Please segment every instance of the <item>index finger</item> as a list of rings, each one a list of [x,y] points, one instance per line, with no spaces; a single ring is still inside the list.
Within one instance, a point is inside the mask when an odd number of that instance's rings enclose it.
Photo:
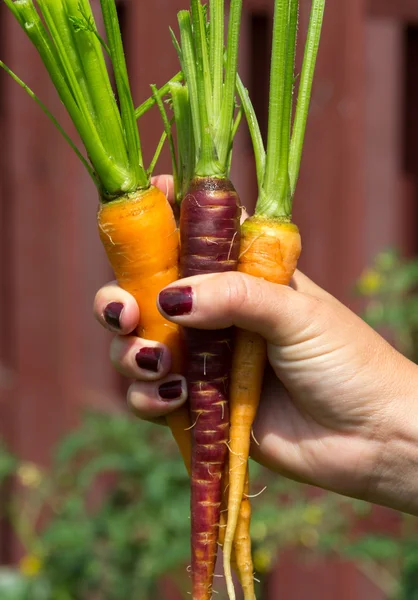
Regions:
[[[174,189],[173,177],[171,175],[163,174],[152,177],[151,182],[154,186],[160,189],[165,195],[167,199],[172,206],[175,204]]]

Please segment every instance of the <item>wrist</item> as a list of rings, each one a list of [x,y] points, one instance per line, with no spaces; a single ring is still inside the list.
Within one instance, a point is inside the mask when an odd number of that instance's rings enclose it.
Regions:
[[[392,366],[393,380],[386,390],[387,405],[381,429],[378,435],[380,448],[375,471],[371,477],[371,484],[365,500],[418,516],[418,366],[398,353],[397,359]]]

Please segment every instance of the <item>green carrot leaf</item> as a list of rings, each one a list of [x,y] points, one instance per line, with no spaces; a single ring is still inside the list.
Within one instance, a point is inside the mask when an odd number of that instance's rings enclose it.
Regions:
[[[163,121],[164,127],[165,132],[169,142],[170,151],[172,162],[173,175],[175,196],[176,198],[181,184],[179,180],[179,172],[175,148],[173,137],[172,135],[171,124],[168,118],[160,95],[159,95],[157,87],[155,85],[151,85],[152,92],[161,115]]]
[[[227,55],[225,71],[225,79],[222,97],[222,104],[220,117],[217,128],[215,142],[218,154],[219,161],[221,165],[227,163],[231,142],[231,130],[233,119],[238,59],[239,36],[242,6],[242,0],[231,0],[230,9],[227,46]]]
[[[237,79],[237,88],[249,130],[252,142],[255,158],[258,187],[261,191],[263,183],[265,171],[266,155],[263,140],[256,115],[248,91],[244,86],[241,79],[238,74]]]
[[[19,4],[6,0],[7,5],[12,11],[24,31],[37,50],[63,103],[68,111],[73,122],[85,146],[90,159],[103,186],[108,192],[115,192],[121,188],[121,182],[126,180],[127,175],[125,166],[110,160],[107,152],[104,148],[93,119],[89,111],[77,79],[68,75],[66,67],[61,57],[58,47],[63,51],[60,43],[60,39],[52,41],[52,32],[47,31],[36,10],[32,0],[19,0]],[[42,10],[43,2],[37,0]]]
[[[286,214],[290,214],[292,206],[292,199],[290,187],[289,168],[289,151],[291,132],[291,126],[293,106],[294,71],[295,63],[297,35],[299,0],[289,0],[289,18],[287,32],[287,42],[286,61],[284,77],[284,96],[282,122],[281,143],[280,161],[277,181],[279,190],[280,203],[282,203]]]
[[[221,112],[223,88],[224,52],[224,0],[210,0],[210,60],[212,77],[213,91],[213,110],[214,126],[216,130],[218,125],[217,120]]]
[[[0,60],[0,66],[19,86],[23,88],[30,97],[39,105],[42,110],[61,134],[80,160],[86,169],[96,186],[96,187],[100,188],[100,184],[95,173],[88,162],[74,143],[50,111],[28,85],[23,82],[4,62]]]
[[[177,132],[178,163],[181,182],[181,188],[178,200],[182,200],[181,199],[188,188],[196,167],[196,152],[194,146],[194,141],[191,110],[188,90],[187,86],[177,83],[170,83],[170,90]]]
[[[299,174],[304,140],[311,97],[313,81],[318,53],[325,8],[325,0],[313,0],[302,68],[292,137],[290,146],[289,167],[291,194],[294,194]]]
[[[167,138],[167,134],[165,130],[164,130],[162,134],[151,162],[149,167],[147,170],[147,174],[149,178],[150,179],[154,170],[156,165],[159,158],[165,142]],[[172,124],[172,122],[170,122],[170,127]]]
[[[96,37],[106,53],[110,56],[110,49],[106,43],[100,35],[98,31],[92,15],[86,14],[85,10],[81,2],[79,2],[78,7],[79,12],[81,16],[70,16],[69,19],[73,26],[74,30],[76,33],[80,31],[93,33]]]
[[[193,123],[193,129],[196,154],[200,152],[201,145],[200,102],[200,96],[198,95],[197,76],[196,59],[190,13],[187,11],[180,11],[178,14],[178,19],[180,31],[181,49],[183,60],[182,66],[186,83],[189,89],[190,104]]]
[[[134,171],[135,176],[140,185],[146,186],[148,180],[147,175],[143,167],[143,161],[138,129],[136,122],[134,105],[132,99],[119,24],[116,8],[114,0],[100,0],[103,16],[117,88],[121,110],[122,120],[125,132],[128,154],[131,167]]]
[[[280,155],[282,148],[283,115],[285,102],[285,90],[286,72],[289,13],[289,0],[276,0],[274,17],[270,82],[269,109],[266,167],[263,190],[271,205],[270,209],[275,209],[280,200],[280,194],[277,183],[280,165]],[[266,214],[268,207],[264,206],[262,211]]]
[[[138,107],[135,111],[135,118],[138,119],[146,113],[150,109],[154,106],[156,101],[154,96],[151,96]],[[158,95],[162,98],[167,95],[170,91],[170,84],[176,82],[181,82],[183,79],[183,73],[180,71],[173,77],[163,86],[158,90]]]

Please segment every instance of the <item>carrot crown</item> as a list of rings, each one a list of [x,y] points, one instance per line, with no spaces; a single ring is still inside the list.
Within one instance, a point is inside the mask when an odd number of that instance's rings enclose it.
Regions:
[[[238,57],[238,47],[242,0],[231,0],[226,53],[226,61],[224,69],[224,0],[209,0],[210,24],[207,20],[206,9],[199,0],[191,0],[191,11],[182,10],[177,14],[180,32],[180,43],[172,31],[172,38],[179,57],[187,89],[188,96],[177,86],[171,86],[174,112],[178,131],[182,130],[184,122],[186,131],[182,146],[188,156],[181,156],[182,165],[188,163],[192,167],[186,167],[186,180],[188,175],[225,177],[228,173],[230,165],[232,141],[236,130],[236,122],[234,118],[236,77]],[[193,139],[193,156],[187,149],[186,141],[191,135]]]
[[[299,174],[313,81],[325,7],[325,0],[312,0],[312,4],[296,107],[293,120],[293,91],[295,79],[294,71],[297,35],[299,0],[275,0],[270,82],[267,152],[265,149],[255,113],[247,91],[239,78],[237,84],[238,90],[251,135],[254,150],[259,194],[255,213],[260,216],[273,217],[290,220],[294,195]]]
[[[152,105],[154,101],[145,103],[135,111],[130,89],[117,13],[114,0],[100,0],[107,41],[102,40],[98,32],[89,0],[37,0],[38,12],[33,0],[4,0],[37,50],[61,99],[75,126],[85,147],[89,160],[87,161],[53,116],[34,93],[0,60],[0,66],[8,72],[40,106],[64,136],[84,165],[104,198],[109,198],[149,187],[150,171],[144,168],[140,141],[136,119]],[[105,60],[104,54],[109,55],[113,69],[119,103],[115,98]],[[153,167],[164,140],[164,134],[151,165]],[[182,78],[179,73],[174,79]]]

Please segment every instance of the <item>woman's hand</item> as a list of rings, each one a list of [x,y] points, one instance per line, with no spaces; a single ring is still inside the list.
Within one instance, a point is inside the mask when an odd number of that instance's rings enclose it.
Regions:
[[[254,429],[253,457],[271,469],[294,479],[331,490],[413,512],[418,512],[415,466],[418,455],[418,408],[415,403],[418,387],[418,367],[398,353],[356,315],[298,271],[290,287],[276,285],[238,273],[227,273],[195,277],[177,282],[161,292],[159,299],[160,310],[167,318],[184,326],[206,329],[224,328],[233,325],[259,333],[267,340],[270,368],[267,372],[263,393]],[[133,298],[113,283],[98,292],[95,302],[95,314],[103,325],[119,333],[111,345],[111,361],[120,372],[137,380],[128,392],[129,403],[141,418],[151,420],[159,419],[182,404],[186,396],[185,379],[176,373],[168,375],[170,367],[169,351],[161,345],[126,335],[135,329],[139,315]],[[162,386],[170,391],[167,399],[161,394]],[[115,305],[120,313],[115,317]],[[141,351],[145,360],[140,362]]]

